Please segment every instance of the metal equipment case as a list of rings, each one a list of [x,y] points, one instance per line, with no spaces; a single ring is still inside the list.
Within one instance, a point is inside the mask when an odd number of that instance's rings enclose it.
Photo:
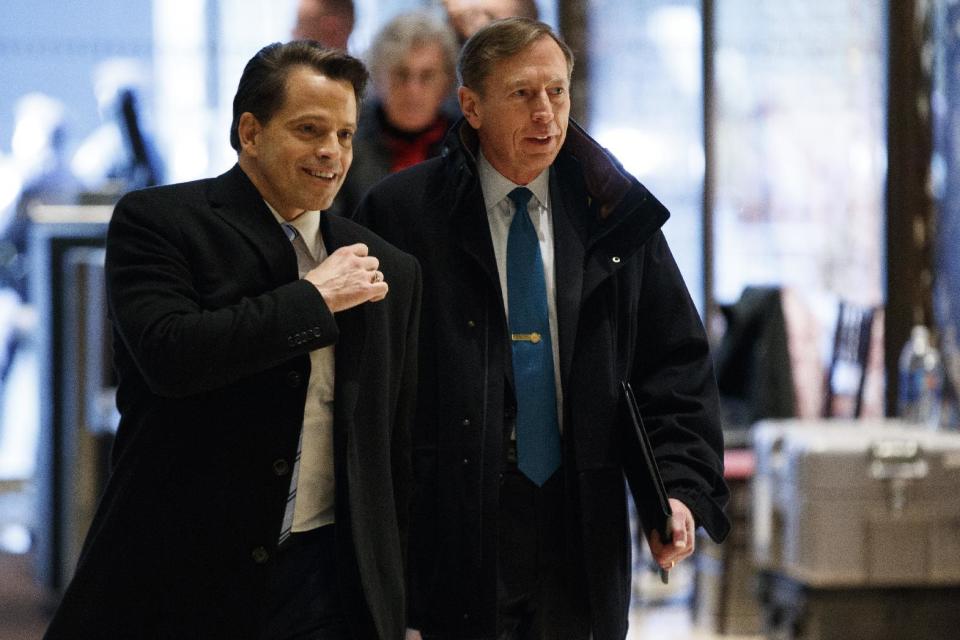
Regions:
[[[751,431],[757,464],[752,489],[752,555],[760,577],[760,596],[766,630],[779,638],[856,638],[927,639],[960,637],[960,433],[931,432],[895,421],[785,421],[760,422]]]

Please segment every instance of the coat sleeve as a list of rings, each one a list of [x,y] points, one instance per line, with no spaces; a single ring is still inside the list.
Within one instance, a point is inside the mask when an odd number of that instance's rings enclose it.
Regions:
[[[642,267],[643,271],[638,317],[640,326],[631,379],[668,494],[684,502],[692,511],[698,525],[703,527],[714,540],[722,541],[731,527],[724,511],[729,495],[723,476],[723,443],[717,386],[705,331],[663,234],[659,232],[647,244]]]
[[[268,369],[296,355],[334,343],[339,336],[335,320],[315,286],[300,279],[272,287],[260,266],[257,272],[260,282],[240,283],[240,266],[259,259],[239,253],[252,251],[249,245],[239,245],[235,265],[211,265],[202,259],[203,249],[191,232],[199,231],[180,221],[187,217],[184,205],[173,211],[163,209],[145,192],[134,192],[125,197],[117,206],[108,229],[106,271],[109,311],[116,331],[151,391],[159,396],[180,397],[221,388],[251,374]],[[214,294],[197,286],[201,278],[223,288],[232,288],[249,293],[224,302],[213,302]],[[198,265],[216,271],[212,274],[198,274]]]

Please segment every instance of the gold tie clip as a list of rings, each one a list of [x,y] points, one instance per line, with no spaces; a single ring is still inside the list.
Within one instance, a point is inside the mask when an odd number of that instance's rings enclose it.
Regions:
[[[537,332],[531,333],[512,333],[511,336],[512,341],[528,341],[534,344],[540,343],[541,339],[541,334]]]

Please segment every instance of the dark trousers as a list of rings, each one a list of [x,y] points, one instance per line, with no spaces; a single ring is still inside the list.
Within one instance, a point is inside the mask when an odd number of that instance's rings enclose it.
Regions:
[[[563,515],[563,475],[560,469],[541,487],[537,487],[512,464],[508,464],[501,483],[500,500],[498,566],[498,640],[576,640],[589,638],[589,610],[582,584],[574,584],[572,577],[579,572],[570,570]]]
[[[268,580],[260,640],[349,640],[351,636],[344,614],[338,587],[334,525],[328,525],[308,532],[292,534],[278,552]]]

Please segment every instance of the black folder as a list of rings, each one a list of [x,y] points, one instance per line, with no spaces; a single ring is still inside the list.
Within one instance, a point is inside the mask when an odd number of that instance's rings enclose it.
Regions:
[[[658,530],[662,544],[670,544],[672,537],[672,512],[652,448],[632,389],[629,382],[621,381],[623,416],[621,420],[621,431],[625,462],[623,468],[634,502],[644,534],[649,538],[653,530]],[[663,583],[668,582],[668,571],[661,568],[660,573]]]

